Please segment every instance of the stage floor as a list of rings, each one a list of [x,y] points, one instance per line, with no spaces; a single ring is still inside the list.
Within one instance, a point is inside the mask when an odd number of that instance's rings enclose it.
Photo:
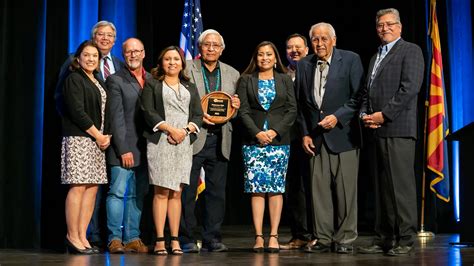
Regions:
[[[251,251],[253,243],[253,237],[252,226],[225,226],[223,230],[223,241],[229,248],[229,252],[217,253],[202,252],[197,254],[185,254],[181,256],[163,256],[128,254],[110,254],[106,253],[88,256],[84,255],[72,255],[46,250],[24,250],[0,249],[0,266],[11,265],[69,265],[73,266],[94,265],[202,265],[268,265],[272,266],[285,265],[322,264],[329,265],[399,265],[474,265],[474,248],[453,245],[449,243],[459,241],[459,234],[440,234],[431,239],[417,241],[415,250],[409,256],[393,257],[382,255],[374,255],[356,254],[344,255],[332,253],[316,254],[310,254],[299,251],[282,251],[278,254],[256,254]],[[372,236],[361,233],[354,246],[366,245],[370,243]],[[289,228],[282,228],[280,232],[280,243],[288,241],[290,237]]]

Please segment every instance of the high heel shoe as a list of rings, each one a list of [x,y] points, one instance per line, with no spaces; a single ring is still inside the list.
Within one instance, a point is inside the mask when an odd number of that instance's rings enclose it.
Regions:
[[[181,255],[183,254],[183,250],[180,248],[175,248],[171,250],[171,254],[174,255]],[[179,244],[179,238],[176,236],[172,236],[170,237],[171,241],[178,241]],[[170,246],[171,248],[171,243]]]
[[[278,248],[272,247],[268,247],[267,250],[267,252],[272,253],[279,253],[280,250],[278,246]],[[278,242],[278,235],[271,235],[268,237],[273,238],[271,237],[275,238]]]
[[[77,254],[88,255],[95,254],[93,253],[95,252],[90,249],[84,248],[86,249],[80,249],[75,246],[74,245],[72,242],[71,243],[67,237],[65,241],[66,247],[66,253],[71,254]]]
[[[264,248],[263,246],[261,247],[255,247],[253,248],[253,252],[258,253],[262,253],[264,252]],[[255,239],[260,238],[262,238],[265,242],[263,235],[255,235]]]
[[[165,237],[157,237],[155,241],[155,249],[153,250],[153,254],[161,256],[165,256],[169,254],[168,253],[166,249],[156,249],[156,243],[159,242],[165,242]]]

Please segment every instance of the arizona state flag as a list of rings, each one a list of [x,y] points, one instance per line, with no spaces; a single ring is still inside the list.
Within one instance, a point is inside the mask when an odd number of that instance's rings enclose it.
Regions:
[[[441,50],[437,16],[436,13],[436,0],[430,0],[430,27],[429,31],[431,43],[431,62],[429,90],[427,96],[426,104],[428,108],[426,138],[426,166],[427,170],[426,174],[430,181],[430,189],[435,193],[437,197],[447,202],[450,200],[449,190],[450,190],[447,144],[445,138],[449,133],[448,121],[443,73],[442,57]]]

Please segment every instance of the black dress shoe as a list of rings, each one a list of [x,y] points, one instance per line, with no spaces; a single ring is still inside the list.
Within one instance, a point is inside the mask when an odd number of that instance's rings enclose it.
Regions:
[[[332,249],[331,248],[329,245],[325,245],[319,242],[318,242],[314,245],[309,245],[305,247],[304,251],[308,253],[323,253],[328,252]]]
[[[412,245],[406,246],[400,246],[400,245],[398,246],[393,248],[389,250],[386,254],[386,255],[391,256],[398,256],[409,255],[412,250],[413,250],[413,246]]]
[[[336,244],[335,251],[336,253],[343,254],[349,254],[353,253],[353,245],[351,244]]]
[[[95,254],[95,252],[93,250],[85,248],[86,249],[80,249],[75,246],[74,245],[73,243],[69,241],[70,240],[66,238],[65,242],[66,246],[66,252],[69,254],[73,254],[90,255]]]
[[[384,251],[382,247],[374,244],[374,245],[363,247],[359,247],[358,249],[358,253],[365,254],[377,254],[384,253]]]

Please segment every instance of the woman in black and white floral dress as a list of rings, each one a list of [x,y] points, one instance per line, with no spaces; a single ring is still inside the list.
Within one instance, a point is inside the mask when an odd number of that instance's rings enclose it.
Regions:
[[[92,248],[86,237],[87,228],[93,212],[98,185],[107,183],[107,177],[104,150],[110,145],[110,136],[104,134],[106,105],[106,95],[104,83],[93,77],[99,65],[100,53],[96,45],[90,41],[85,41],[78,48],[75,54],[70,67],[73,72],[66,78],[63,90],[63,110],[61,110],[62,122],[61,177],[61,183],[70,185],[65,205],[67,229],[66,243],[68,250],[74,253],[90,254],[97,253],[97,249]]]

